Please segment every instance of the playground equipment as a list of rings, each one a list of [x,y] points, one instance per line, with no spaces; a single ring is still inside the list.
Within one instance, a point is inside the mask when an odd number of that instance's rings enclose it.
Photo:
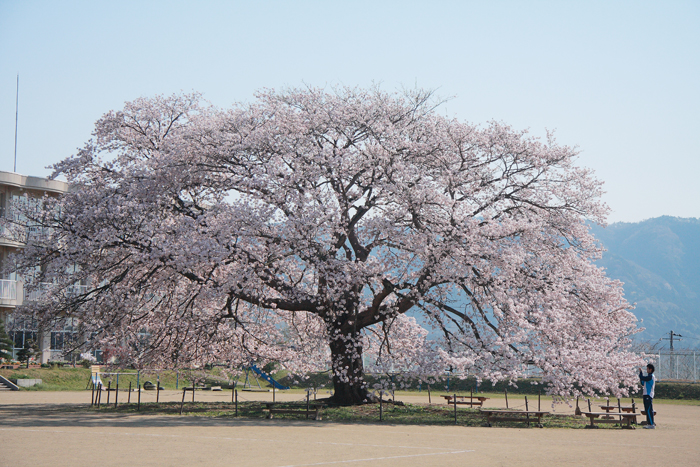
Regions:
[[[251,364],[248,368],[245,369],[245,381],[243,386],[243,390],[252,390],[252,387],[250,379],[250,372],[252,371],[258,387],[261,391],[262,389],[259,382],[259,377],[263,379],[272,385],[274,389],[287,390],[291,388],[283,385],[261,370],[255,365]]]
[[[88,382],[86,389],[100,389],[106,392],[110,387],[112,391],[119,387],[119,382],[120,376],[125,377],[137,377],[137,373],[121,372],[102,372],[100,366],[91,366],[91,376]],[[111,385],[113,379],[117,380]],[[103,379],[108,380],[106,383]]]
[[[160,391],[164,390],[160,383],[160,372],[165,370],[155,370],[151,369],[141,370],[134,372],[102,372],[100,366],[96,365],[92,367],[91,376],[86,389],[92,388],[93,393],[98,392],[107,391],[107,400],[110,400],[109,391],[115,392],[115,403],[117,402],[120,388],[122,392],[127,391],[127,403],[131,403],[131,392],[134,391],[138,392],[139,407],[140,407],[141,391],[154,391],[156,394],[156,402],[159,402],[160,396]],[[155,384],[150,381],[142,381],[143,375],[156,374],[156,380]],[[99,405],[97,397],[93,396],[92,401],[92,405]]]
[[[99,387],[102,388],[107,388],[102,382],[100,376],[100,366],[91,366],[91,376],[86,388],[87,389],[94,389]]]
[[[146,382],[145,380],[142,386],[144,390],[150,390],[154,391],[159,390],[164,390],[164,389],[160,384],[159,382],[155,383],[152,382],[147,380]]]
[[[114,392],[114,406],[117,407],[119,399],[120,383],[120,377],[128,379],[128,389],[126,389],[126,382],[122,380],[122,392],[127,391],[127,403],[131,403],[131,393],[133,389],[133,383],[132,379],[138,375],[132,372],[100,372],[100,367],[94,367],[88,384],[88,388],[92,385],[91,405],[95,405],[99,408],[101,401],[101,395],[102,391],[107,391],[107,404],[110,404],[110,392]],[[103,378],[108,382],[106,383],[102,380]],[[140,391],[139,393],[139,401],[140,399]]]

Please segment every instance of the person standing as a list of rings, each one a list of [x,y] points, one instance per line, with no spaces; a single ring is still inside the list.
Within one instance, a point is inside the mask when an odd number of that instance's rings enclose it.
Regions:
[[[641,366],[639,369],[639,375],[643,390],[642,394],[645,411],[646,411],[647,423],[643,428],[651,429],[655,429],[654,414],[653,402],[656,379],[654,372],[655,368],[653,364],[647,364],[647,375],[644,377]]]

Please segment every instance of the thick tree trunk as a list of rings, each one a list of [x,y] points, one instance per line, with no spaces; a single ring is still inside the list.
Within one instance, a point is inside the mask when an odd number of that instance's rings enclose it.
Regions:
[[[330,343],[332,358],[334,393],[330,399],[330,403],[344,406],[364,404],[373,401],[374,397],[368,392],[363,376],[364,371],[362,360],[362,347],[343,337],[338,337]]]

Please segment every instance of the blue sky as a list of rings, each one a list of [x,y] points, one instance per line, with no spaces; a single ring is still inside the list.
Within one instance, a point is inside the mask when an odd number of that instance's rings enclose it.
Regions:
[[[94,122],[105,112],[137,97],[196,90],[216,106],[225,107],[237,101],[251,101],[256,89],[306,85],[331,87],[335,85],[366,86],[379,81],[387,91],[413,86],[435,89],[440,96],[452,98],[440,111],[475,124],[497,119],[538,136],[553,128],[560,143],[580,147],[580,164],[592,168],[606,184],[605,200],[613,210],[609,221],[637,221],[662,215],[700,218],[700,150],[697,141],[700,123],[700,2],[454,1],[347,1],[189,2],[167,1],[0,1],[0,170],[13,171],[16,74],[20,73],[17,171],[24,174],[47,175],[45,167],[75,153],[89,138]]]

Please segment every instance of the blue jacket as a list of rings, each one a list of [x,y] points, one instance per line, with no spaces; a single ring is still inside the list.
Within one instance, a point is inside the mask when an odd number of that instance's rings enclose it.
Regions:
[[[645,377],[640,370],[639,376],[641,384],[642,382],[643,392],[643,396],[648,396],[654,399],[654,393],[656,378],[654,373],[648,374]]]

